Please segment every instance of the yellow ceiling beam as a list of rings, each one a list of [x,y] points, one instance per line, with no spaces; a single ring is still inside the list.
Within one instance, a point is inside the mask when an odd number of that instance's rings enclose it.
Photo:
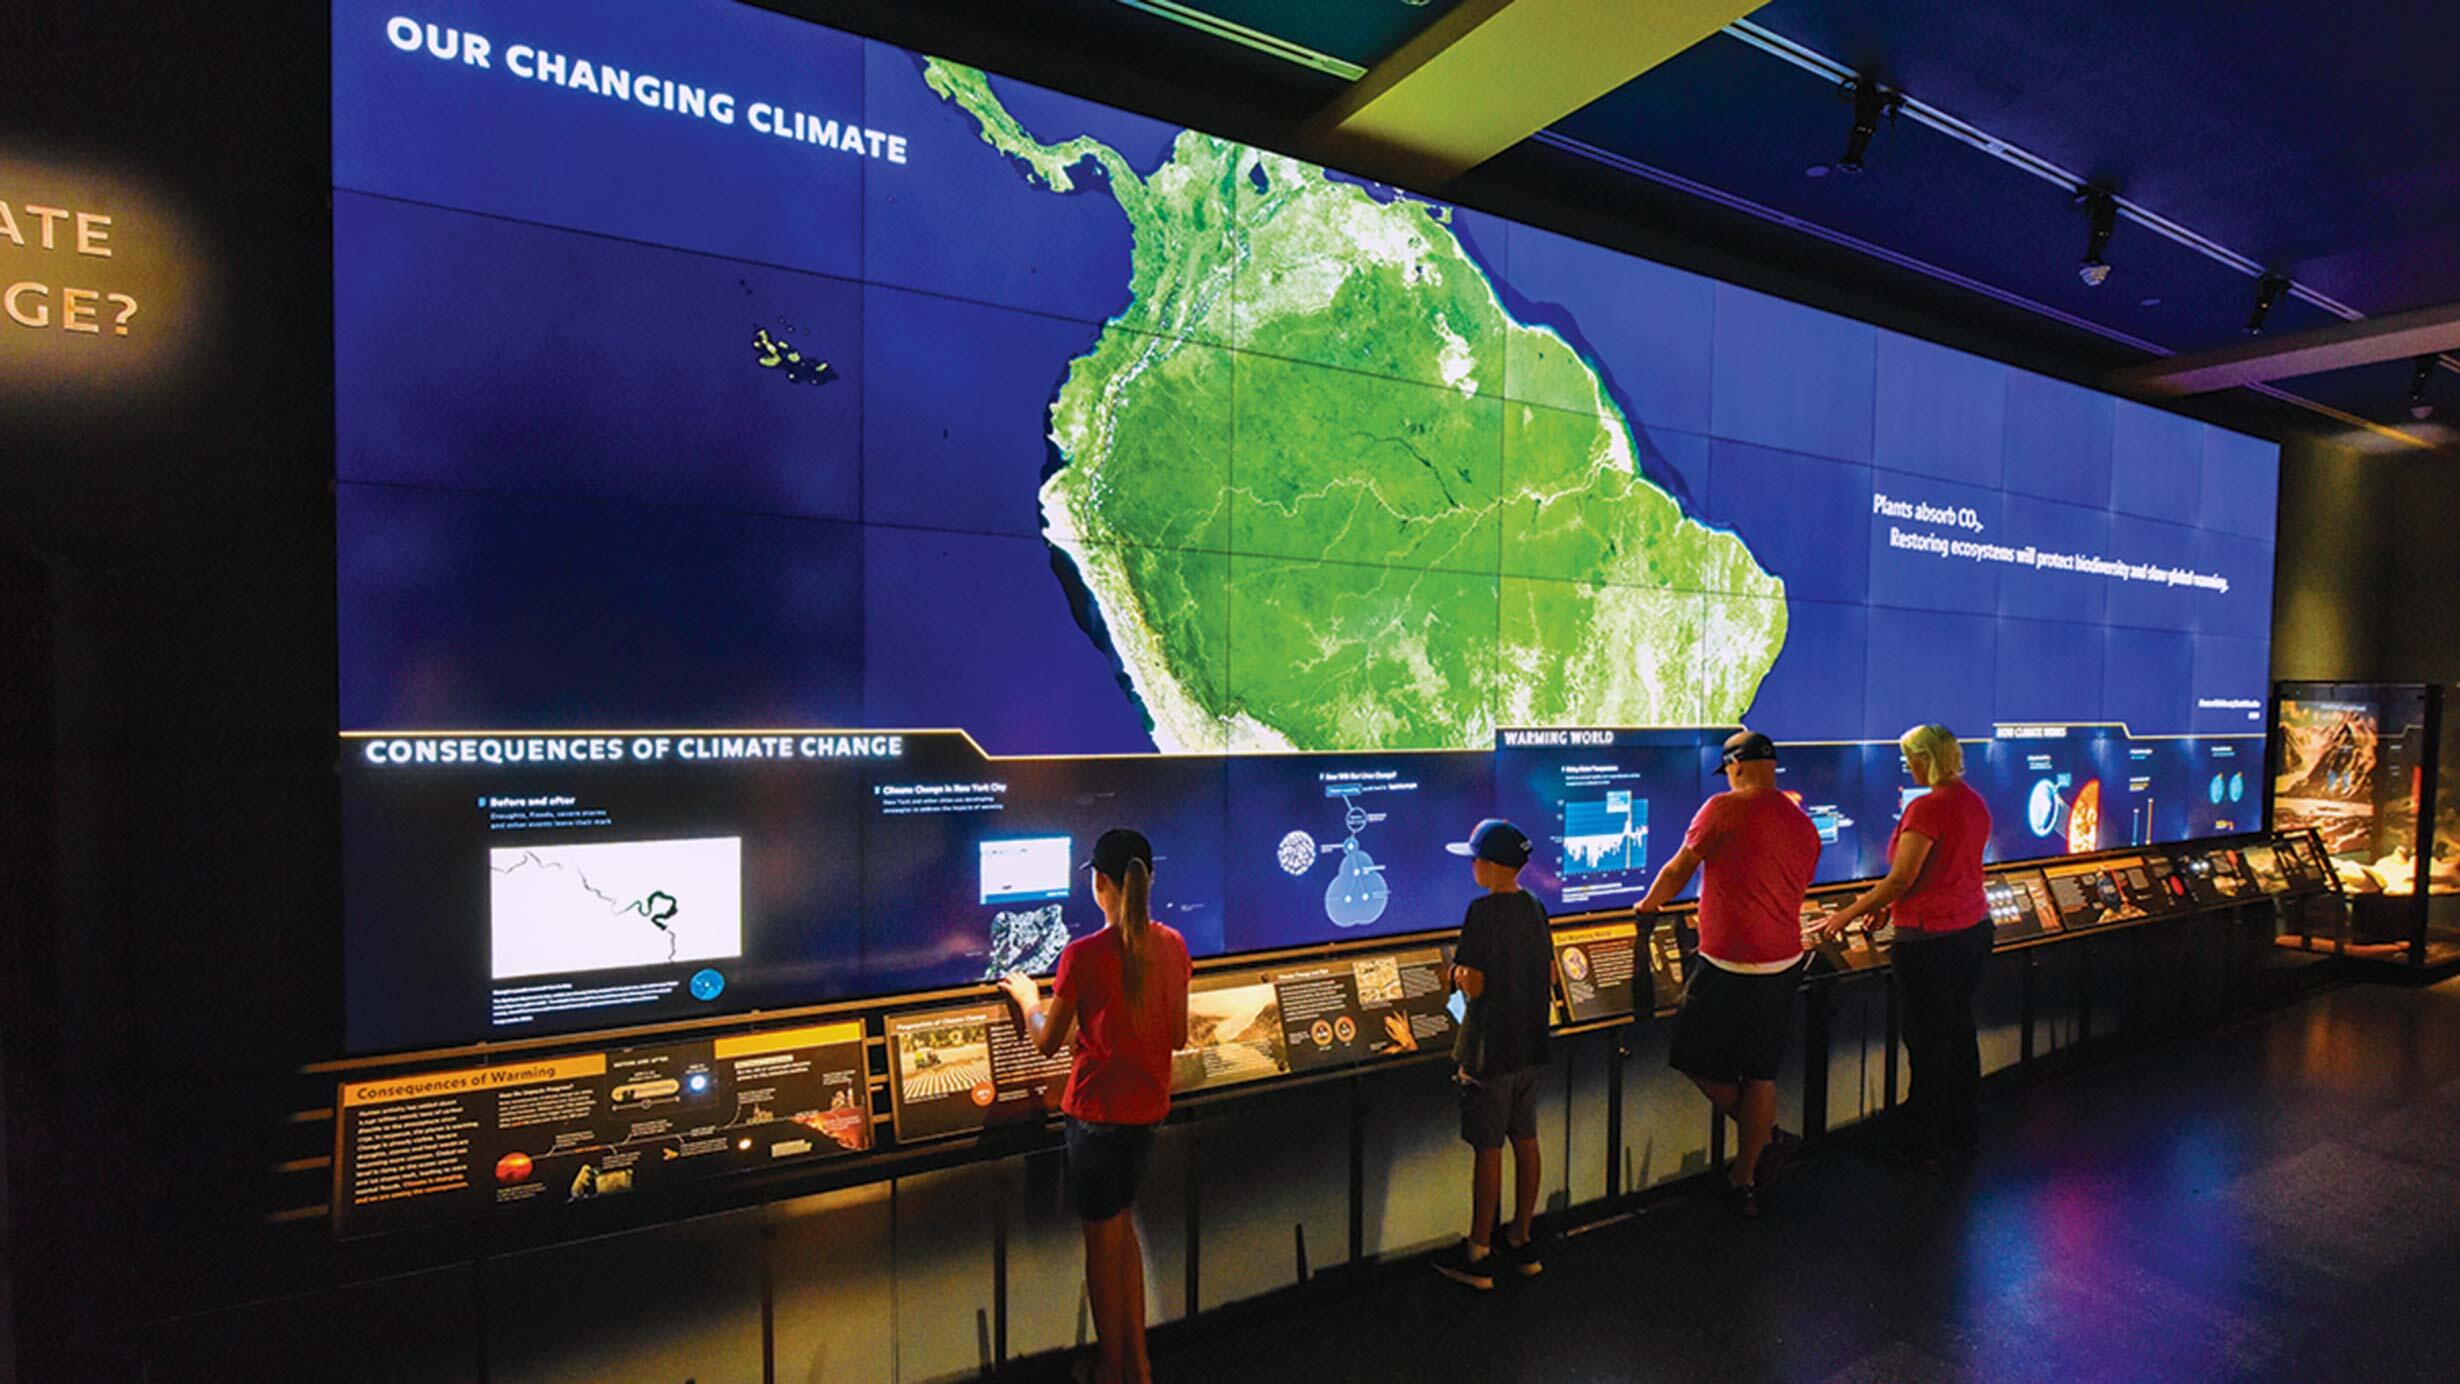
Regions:
[[[1761,0],[1466,0],[1371,70],[1308,124],[1307,153],[1323,161],[1419,188],[1437,187],[1704,39],[1757,8]]]
[[[2168,357],[2119,370],[2110,377],[2115,388],[2158,396],[2192,395],[2256,383],[2295,378],[2374,363],[2460,351],[2460,302],[2341,322],[2289,336],[2260,338],[2240,345],[2189,355]]]

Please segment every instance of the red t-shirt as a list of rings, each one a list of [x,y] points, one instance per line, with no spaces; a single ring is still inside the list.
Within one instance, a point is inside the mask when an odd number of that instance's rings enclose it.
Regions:
[[[1889,856],[1893,860],[1898,839],[1908,830],[1929,838],[1933,844],[1912,888],[1892,905],[1889,916],[1899,930],[1952,933],[1986,919],[1983,859],[1992,826],[1992,817],[1982,797],[1960,777],[1910,802],[1889,841]]]
[[[1191,963],[1186,942],[1176,930],[1157,922],[1148,925],[1146,967],[1141,1003],[1131,1011],[1123,985],[1121,934],[1112,926],[1072,942],[1062,952],[1054,984],[1055,993],[1077,1004],[1072,1066],[1062,1103],[1062,1111],[1084,1121],[1119,1124],[1157,1124],[1167,1115],[1170,1103],[1173,1038],[1187,1002]]]
[[[1782,791],[1730,791],[1712,796],[1694,817],[1682,844],[1705,862],[1697,924],[1702,954],[1719,961],[1748,965],[1789,961],[1802,955],[1799,908],[1815,871],[1821,848],[1817,830],[1804,810]]]

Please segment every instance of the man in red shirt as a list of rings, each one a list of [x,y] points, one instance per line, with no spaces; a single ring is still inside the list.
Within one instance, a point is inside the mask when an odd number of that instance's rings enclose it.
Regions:
[[[1708,799],[1691,823],[1681,848],[1666,864],[1634,911],[1646,923],[1706,865],[1697,918],[1699,952],[1677,1018],[1669,1058],[1738,1129],[1737,1154],[1728,1168],[1727,1205],[1745,1218],[1759,1215],[1759,1194],[1800,1139],[1775,1128],[1775,1081],[1790,1034],[1794,998],[1805,968],[1799,911],[1822,848],[1816,829],[1800,805],[1776,787],[1776,747],[1766,735],[1744,730],[1726,740],[1721,763],[1731,789]]]

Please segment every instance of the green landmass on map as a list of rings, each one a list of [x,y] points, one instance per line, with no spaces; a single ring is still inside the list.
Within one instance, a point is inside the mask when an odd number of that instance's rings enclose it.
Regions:
[[[1672,725],[1738,720],[1781,650],[1787,626],[1784,588],[1734,535],[1698,523],[1639,472],[1635,433],[1592,366],[1555,331],[1515,321],[1438,206],[1377,196],[1297,160],[1185,130],[1149,177],[1095,138],[1043,141],[1016,121],[980,71],[928,59],[923,77],[1031,181],[1062,194],[1098,179],[1128,218],[1133,242],[1128,302],[1069,369],[1051,410],[1051,438],[1064,460],[1041,490],[1045,535],[1075,563],[1165,750],[1485,747],[1496,725]]]

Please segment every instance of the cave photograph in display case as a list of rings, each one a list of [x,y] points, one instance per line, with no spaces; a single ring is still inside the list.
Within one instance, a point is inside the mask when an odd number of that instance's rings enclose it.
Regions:
[[[2456,800],[2453,768],[2460,746],[2449,722],[2450,689],[2430,684],[2282,683],[2278,690],[2274,744],[2273,825],[2278,831],[2315,831],[2348,904],[2347,936],[2335,944],[2358,957],[2423,963],[2460,958],[2460,800]]]

